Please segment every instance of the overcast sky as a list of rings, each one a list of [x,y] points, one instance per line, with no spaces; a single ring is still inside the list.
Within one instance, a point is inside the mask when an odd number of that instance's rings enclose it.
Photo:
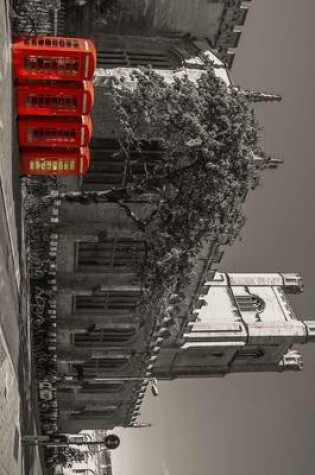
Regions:
[[[251,194],[247,200],[246,211],[248,219],[241,243],[229,248],[221,265],[221,270],[259,272],[278,271],[299,272],[304,276],[305,292],[294,299],[294,309],[301,317],[314,319],[313,298],[315,294],[315,226],[313,217],[315,170],[315,127],[314,34],[315,2],[311,0],[252,0],[233,69],[234,81],[244,87],[283,94],[283,102],[258,106],[257,112],[264,128],[265,151],[285,158],[285,163],[278,170],[265,173],[260,188]],[[120,431],[121,446],[113,455],[115,475],[274,475],[313,475],[315,464],[315,345],[302,348],[305,366],[301,373],[232,375],[222,379],[179,381],[159,384],[160,395],[157,399],[147,395],[140,420],[153,422],[152,429],[125,429]]]

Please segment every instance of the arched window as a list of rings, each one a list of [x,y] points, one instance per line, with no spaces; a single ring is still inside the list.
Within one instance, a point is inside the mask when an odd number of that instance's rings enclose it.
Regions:
[[[223,351],[211,351],[213,352],[209,352],[207,356],[211,358],[223,358],[225,354]]]
[[[155,47],[145,43],[145,39],[144,38],[142,47],[136,47],[131,44],[123,46],[123,45],[112,47],[110,46],[97,49],[97,67],[106,69],[130,67],[130,68],[151,66],[154,69],[175,69],[183,64],[179,55],[177,54],[171,49]]]
[[[81,384],[84,385],[86,379],[95,378],[104,374],[110,373],[114,374],[119,370],[120,370],[128,364],[129,360],[127,356],[112,357],[108,356],[109,357],[95,358],[91,358],[83,363],[79,364],[72,364],[72,373]]]
[[[109,357],[97,358],[91,358],[83,363],[81,364],[72,364],[73,371],[76,375],[78,380],[85,384],[84,381],[86,377],[96,377],[100,374],[110,372],[114,372],[122,368],[129,362],[129,358],[126,356],[113,357],[107,356]]]
[[[85,333],[78,333],[74,335],[74,346],[79,347],[97,347],[104,346],[103,343],[122,343],[126,342],[130,340],[134,337],[135,333],[135,328],[130,326],[126,327],[111,327],[98,329],[96,328],[89,331],[89,330]]]
[[[133,176],[145,175],[148,171],[150,173],[162,159],[162,150],[155,141],[149,142],[144,142],[141,146],[141,151],[137,150],[131,151],[127,161],[126,157],[119,154],[120,147],[117,140],[111,139],[93,138],[90,144],[91,160],[89,169],[83,178],[83,190],[101,190],[106,186],[112,186],[125,184]]]
[[[263,349],[258,347],[247,347],[239,349],[236,355],[236,358],[241,359],[258,359],[264,356],[265,353]]]
[[[77,252],[77,264],[76,269],[80,272],[109,272],[116,268],[118,270],[122,272],[131,272],[133,267],[145,259],[145,244],[144,240],[139,240],[124,238],[113,237],[99,242],[78,242],[76,250]]]
[[[99,409],[91,410],[73,411],[71,414],[71,419],[100,419],[109,417],[113,415],[113,414],[117,409],[117,407],[111,407],[107,408],[101,407]]]
[[[190,355],[191,358],[199,360],[203,362],[207,363],[208,360],[221,358],[224,357],[225,353],[219,349],[207,349],[207,350],[204,354],[200,354],[199,350],[198,352],[193,350]]]
[[[83,383],[81,390],[82,393],[114,393],[119,392],[123,388],[124,384],[123,382],[119,382],[111,381],[105,382],[97,381],[95,382],[89,382]]]
[[[139,299],[140,291],[108,291],[106,292],[96,292],[91,295],[79,295],[74,297],[74,312],[82,314],[91,314],[99,312],[103,310],[127,310],[132,309],[136,306]]]
[[[248,294],[249,295],[239,296],[235,296],[235,299],[240,311],[262,312],[265,308],[265,301],[261,298],[259,296]]]
[[[106,357],[102,358],[92,358],[85,362],[83,366],[88,369],[88,368],[93,369],[118,369],[122,367],[127,363],[128,359],[127,357]]]

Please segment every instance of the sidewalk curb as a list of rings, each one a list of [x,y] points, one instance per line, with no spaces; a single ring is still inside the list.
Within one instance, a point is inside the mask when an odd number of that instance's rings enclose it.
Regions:
[[[3,170],[0,169],[0,188],[1,198],[4,204],[5,220],[7,225],[8,235],[10,246],[16,286],[18,294],[20,291],[21,279],[20,272],[18,250],[18,237],[16,234],[15,239],[12,233],[12,223],[10,222],[8,210],[9,208],[8,203],[8,199],[6,196],[3,181],[1,177]],[[11,48],[12,40],[11,42],[12,35],[9,10],[10,8],[9,0],[3,0],[3,3],[5,11],[5,22],[6,50],[8,57],[8,61],[6,61],[4,65],[6,69],[4,75],[6,79],[10,80],[10,85],[6,92],[12,95],[13,91],[13,79],[11,69]],[[10,125],[10,130],[6,131],[11,134],[11,144],[13,139],[15,131],[11,120]],[[11,115],[14,116],[14,102],[11,101]],[[14,209],[13,221],[16,222],[17,215],[16,214],[16,209]],[[6,146],[3,151],[4,154],[9,153]],[[12,156],[13,158],[13,150],[12,148],[11,163],[13,163]],[[14,192],[10,197],[14,201]],[[12,173],[11,179],[15,178]]]
[[[19,384],[18,376],[15,370],[11,355],[9,351],[9,350],[5,336],[1,326],[0,324],[0,340],[4,347],[6,353],[6,357],[7,357],[10,364],[11,369],[15,379],[17,383],[18,386]],[[19,396],[19,403],[20,401],[20,394]]]

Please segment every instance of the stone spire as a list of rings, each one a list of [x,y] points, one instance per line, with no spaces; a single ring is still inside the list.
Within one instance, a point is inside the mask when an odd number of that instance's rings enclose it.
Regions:
[[[284,161],[283,159],[275,157],[264,155],[260,156],[256,155],[253,155],[253,161],[257,168],[261,170],[270,169],[275,169],[279,166],[278,165],[283,163]]]
[[[280,102],[282,99],[281,95],[273,94],[269,94],[255,91],[242,89],[240,88],[235,88],[236,91],[240,97],[242,97],[249,102]]]

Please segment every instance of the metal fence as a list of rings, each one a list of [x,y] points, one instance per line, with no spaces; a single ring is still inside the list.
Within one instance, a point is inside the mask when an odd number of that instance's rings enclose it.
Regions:
[[[38,386],[38,400],[42,433],[49,435],[54,434],[57,430],[56,376],[57,372],[56,359],[56,270],[57,240],[56,228],[58,221],[58,209],[55,201],[51,199],[51,194],[56,191],[57,181],[51,177],[24,178],[23,182],[27,193],[23,202],[23,215],[25,230],[27,274],[29,280],[30,298],[30,311],[32,334],[32,350],[35,357],[35,369]]]

